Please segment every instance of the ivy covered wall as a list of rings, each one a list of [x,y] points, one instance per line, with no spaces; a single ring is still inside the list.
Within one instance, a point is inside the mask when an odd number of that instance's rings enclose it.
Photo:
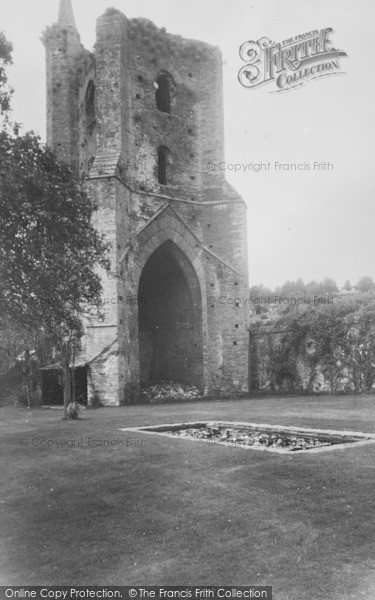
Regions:
[[[281,314],[271,320],[253,323],[250,335],[250,360],[251,388],[252,392],[289,393],[355,393],[371,392],[375,390],[375,299],[358,296],[354,298],[336,298],[333,304],[305,308],[296,307]]]

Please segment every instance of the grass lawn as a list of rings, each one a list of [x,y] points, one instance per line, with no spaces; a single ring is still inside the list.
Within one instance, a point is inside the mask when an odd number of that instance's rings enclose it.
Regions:
[[[1,476],[0,509],[0,585],[272,585],[275,600],[375,600],[375,445],[312,454],[298,453],[292,456],[198,443],[189,440],[120,432],[119,427],[205,419],[232,420],[369,432],[375,433],[375,397],[276,398],[127,407],[83,411],[81,420],[63,423],[59,410],[2,408],[0,412],[1,429],[0,450]],[[42,440],[51,440],[49,449]]]

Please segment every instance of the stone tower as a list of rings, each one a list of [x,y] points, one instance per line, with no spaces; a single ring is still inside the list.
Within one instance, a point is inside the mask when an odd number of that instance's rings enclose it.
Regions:
[[[84,344],[85,359],[89,367],[89,392],[105,405],[116,405],[133,401],[142,383],[170,380],[197,385],[206,395],[248,391],[248,276],[246,226],[246,208],[242,199],[226,181],[222,170],[211,168],[224,160],[222,82],[222,57],[217,47],[169,34],[146,19],[128,19],[118,10],[109,8],[97,22],[97,38],[93,54],[82,47],[70,0],[61,0],[58,22],[47,29],[43,35],[47,64],[47,142],[59,157],[86,179],[89,192],[99,207],[94,222],[111,243],[111,262],[114,275],[103,277],[105,320],[87,322]]]

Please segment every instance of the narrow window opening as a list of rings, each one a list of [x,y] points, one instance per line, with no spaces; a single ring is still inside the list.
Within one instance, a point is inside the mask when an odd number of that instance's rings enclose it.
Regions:
[[[161,73],[157,78],[155,84],[156,89],[155,96],[156,105],[158,110],[165,113],[170,114],[171,110],[172,90],[172,80],[170,76],[166,73]]]
[[[170,156],[169,149],[165,146],[160,146],[158,149],[158,182],[162,185],[167,185],[169,181],[169,172]]]

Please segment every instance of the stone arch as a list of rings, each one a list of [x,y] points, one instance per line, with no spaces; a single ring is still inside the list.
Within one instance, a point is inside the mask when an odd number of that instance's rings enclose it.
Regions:
[[[203,266],[194,246],[169,224],[150,224],[146,231],[142,232],[134,272],[137,284],[138,306],[137,316],[138,324],[139,368],[140,382],[145,383],[167,379],[191,384],[204,390],[205,367],[203,350],[206,345],[207,316],[205,301],[205,279]]]
[[[145,228],[137,234],[137,250],[134,259],[134,263],[133,272],[135,276],[135,280],[138,282],[143,268],[150,255],[163,243],[168,240],[172,240],[182,251],[187,257],[195,270],[200,283],[202,294],[206,289],[206,280],[205,271],[201,260],[201,256],[203,251],[202,246],[198,240],[176,216],[163,213],[157,217]]]

